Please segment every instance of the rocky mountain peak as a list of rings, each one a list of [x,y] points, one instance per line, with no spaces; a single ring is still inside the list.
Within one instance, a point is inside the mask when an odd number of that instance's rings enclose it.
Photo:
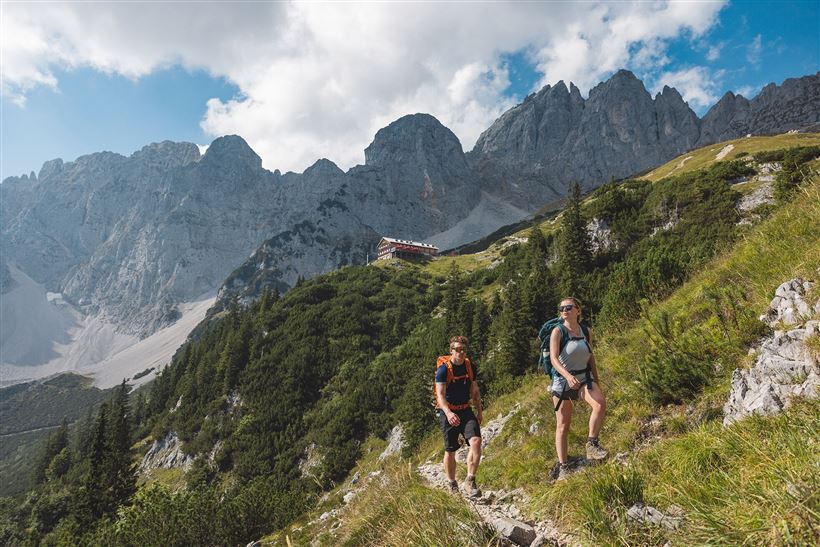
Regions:
[[[304,171],[303,175],[311,178],[315,178],[319,177],[324,178],[330,178],[344,175],[344,171],[339,168],[335,163],[325,158],[322,158],[318,160]]]
[[[167,140],[159,143],[152,143],[148,145],[131,155],[131,159],[147,164],[160,167],[167,168],[186,165],[199,160],[201,156],[198,148],[195,144],[187,142],[175,142]]]
[[[589,95],[588,102],[594,102],[604,100],[628,100],[637,101],[651,98],[642,81],[637,78],[631,71],[622,69],[617,72],[608,80],[597,85],[590,90]]]
[[[230,135],[217,138],[211,143],[202,159],[205,164],[244,164],[250,167],[261,169],[262,165],[262,160],[252,149],[244,139],[237,135]]]
[[[38,180],[46,179],[59,173],[62,171],[64,164],[63,160],[60,157],[55,159],[44,162],[43,166],[42,166],[38,175]]]
[[[678,102],[676,101],[685,102],[679,92],[674,88],[664,85],[660,93],[656,94],[655,99],[656,101],[661,100],[667,102]]]
[[[377,132],[372,143],[365,150],[366,166],[391,166],[397,163],[414,163],[425,165],[436,159],[454,159],[463,163],[463,153],[460,142],[453,132],[444,126],[434,117],[428,114],[418,113],[400,118]]]

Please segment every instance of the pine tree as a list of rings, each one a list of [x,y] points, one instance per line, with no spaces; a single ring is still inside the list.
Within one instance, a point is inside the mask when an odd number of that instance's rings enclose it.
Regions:
[[[500,376],[516,376],[525,372],[531,360],[529,355],[531,334],[526,323],[525,313],[522,303],[520,286],[512,282],[508,286],[503,308],[499,321],[498,337],[499,343],[499,351],[496,358],[498,371]]]
[[[463,335],[467,330],[469,323],[465,323],[464,313],[464,283],[461,277],[457,264],[453,261],[448,276],[443,301],[443,305],[445,308],[445,331],[448,338],[454,335]]]
[[[111,504],[111,496],[106,465],[108,449],[107,428],[109,405],[105,401],[100,407],[92,430],[91,443],[87,452],[88,456],[86,465],[86,469],[77,497],[75,514],[80,523],[87,526],[102,516]]]
[[[537,329],[547,318],[554,315],[553,310],[559,298],[557,282],[547,267],[532,269],[524,284],[522,295],[522,303],[526,324],[533,338],[537,333]]]
[[[110,408],[110,422],[106,452],[106,464],[108,487],[112,496],[112,505],[106,509],[112,511],[119,505],[128,500],[135,490],[136,484],[136,479],[131,459],[131,432],[128,413],[128,387],[124,380],[117,392]]]
[[[532,269],[545,268],[547,265],[549,250],[548,243],[544,235],[539,226],[534,226],[530,232],[528,240],[528,252]]]
[[[584,277],[590,269],[591,261],[590,243],[581,209],[581,190],[577,182],[570,185],[567,208],[564,210],[559,237],[559,281],[561,289],[564,295],[582,296],[584,287]]]
[[[46,472],[55,457],[68,447],[68,426],[66,418],[63,418],[62,422],[58,429],[49,436],[46,442],[43,446],[42,450],[36,461],[33,472],[33,482],[36,484],[42,483],[47,477]]]
[[[476,359],[484,355],[486,348],[487,339],[490,326],[490,319],[486,305],[481,298],[475,300],[473,306],[472,323],[470,333],[470,345],[471,355]]]

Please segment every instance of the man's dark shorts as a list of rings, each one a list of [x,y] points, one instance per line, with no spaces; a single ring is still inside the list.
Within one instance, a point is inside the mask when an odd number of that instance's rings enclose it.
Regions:
[[[459,448],[459,435],[462,435],[467,443],[473,437],[479,437],[481,436],[479,423],[472,409],[468,409],[453,411],[460,419],[460,424],[457,426],[452,426],[447,420],[445,413],[441,410],[437,410],[440,426],[444,436],[445,452],[456,452]]]

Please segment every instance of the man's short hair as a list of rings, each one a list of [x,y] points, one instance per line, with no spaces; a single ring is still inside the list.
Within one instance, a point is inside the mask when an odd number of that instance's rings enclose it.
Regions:
[[[470,346],[469,345],[469,340],[467,336],[457,335],[450,338],[449,343],[450,348],[452,348],[454,344],[461,344],[466,347]]]

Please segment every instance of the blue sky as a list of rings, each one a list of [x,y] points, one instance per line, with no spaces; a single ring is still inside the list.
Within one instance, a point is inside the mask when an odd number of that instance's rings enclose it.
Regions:
[[[346,168],[363,161],[363,152],[376,130],[405,113],[430,111],[459,136],[466,150],[499,114],[544,84],[571,79],[585,96],[591,86],[623,67],[634,71],[653,94],[666,84],[676,87],[700,116],[728,89],[752,97],[764,84],[820,71],[820,2],[599,3],[402,5],[392,11],[376,4],[348,5],[341,12],[328,5],[242,3],[231,8],[218,4],[39,5],[37,11],[24,4],[3,4],[2,178],[39,170],[43,162],[59,156],[68,162],[80,155],[106,149],[128,155],[146,144],[167,139],[205,144],[222,134],[237,133],[246,138],[270,168],[302,170],[323,156]]]

